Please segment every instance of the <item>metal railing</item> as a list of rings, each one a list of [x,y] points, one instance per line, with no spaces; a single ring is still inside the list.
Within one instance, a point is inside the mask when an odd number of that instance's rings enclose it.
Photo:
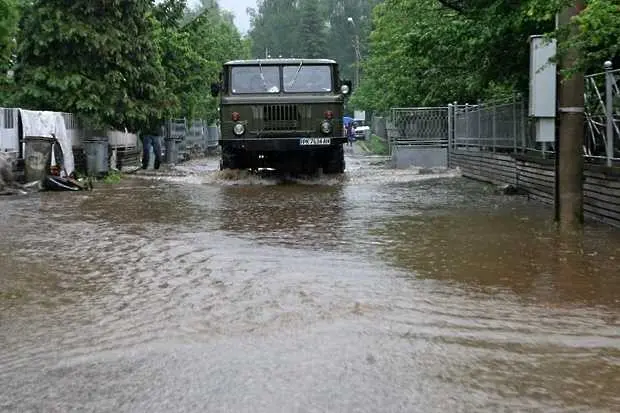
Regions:
[[[13,108],[0,108],[0,152],[19,152],[19,141],[18,118],[18,110]]]
[[[498,152],[529,153],[537,153],[544,157],[553,157],[555,153],[555,143],[536,142],[534,130],[535,122],[528,116],[526,103],[522,98],[515,96],[509,101],[480,103],[473,105],[456,103],[449,105],[450,144],[452,149]],[[605,72],[585,76],[585,115],[583,155],[588,162],[597,163],[606,163],[607,166],[620,165],[620,91],[619,86],[620,70],[613,70],[610,64],[606,64]]]
[[[216,126],[209,126],[207,122],[201,119],[195,120],[190,120],[183,118],[181,119],[172,119],[166,122],[165,129],[165,138],[169,138],[177,140],[177,146],[179,153],[182,157],[188,157],[192,154],[203,154],[212,149],[218,147],[219,137],[219,128]]]
[[[593,159],[604,160],[609,167],[620,160],[620,93],[619,86],[620,70],[613,70],[611,62],[605,62],[605,72],[585,76],[586,129],[587,137],[584,147],[585,156]]]
[[[472,149],[486,151],[516,152],[519,148],[524,152],[530,145],[526,131],[526,122],[525,101],[515,96],[508,102],[498,102],[460,105],[456,103],[449,106],[451,132],[451,144],[454,149]]]
[[[411,146],[434,147],[447,147],[448,143],[448,129],[449,107],[419,107],[417,108],[391,108],[390,115],[386,126],[390,146]]]

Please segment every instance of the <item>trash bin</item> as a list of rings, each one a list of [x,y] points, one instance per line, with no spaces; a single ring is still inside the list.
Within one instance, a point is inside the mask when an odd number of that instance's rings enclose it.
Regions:
[[[177,162],[180,163],[188,160],[189,158],[189,152],[187,142],[184,137],[175,137],[177,154]]]
[[[54,139],[50,137],[44,137],[26,136],[24,140],[25,145],[24,158],[24,178],[27,183],[43,180],[50,172],[52,148]]]
[[[179,156],[178,153],[178,147],[177,145],[178,141],[174,138],[165,138],[165,162],[169,164],[177,164]]]
[[[97,136],[95,137],[89,137],[84,139],[84,149],[86,156],[86,168],[88,176],[95,176],[99,177],[107,174],[109,170],[108,143],[108,136]]]

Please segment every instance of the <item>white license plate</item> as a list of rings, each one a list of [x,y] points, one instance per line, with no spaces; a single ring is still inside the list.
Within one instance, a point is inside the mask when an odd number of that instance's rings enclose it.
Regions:
[[[330,145],[331,143],[331,138],[300,138],[300,145],[306,146],[315,145]]]

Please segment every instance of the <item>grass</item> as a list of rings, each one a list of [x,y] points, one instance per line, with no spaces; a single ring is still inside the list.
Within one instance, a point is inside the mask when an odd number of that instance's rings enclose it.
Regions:
[[[120,171],[109,171],[107,175],[103,178],[103,182],[106,184],[116,184],[120,182],[122,178],[122,175]]]
[[[389,155],[389,147],[387,142],[382,139],[377,135],[371,134],[370,138],[365,142],[365,146],[369,152],[378,155]]]

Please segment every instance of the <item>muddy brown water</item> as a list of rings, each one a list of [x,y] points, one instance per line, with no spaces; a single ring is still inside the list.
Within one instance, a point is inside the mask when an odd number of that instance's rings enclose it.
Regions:
[[[218,173],[216,160],[193,161],[172,173],[142,174],[113,185],[98,185],[92,193],[42,193],[26,197],[0,198],[0,412],[351,412],[619,412],[620,403],[620,231],[592,223],[579,235],[558,235],[549,219],[552,210],[526,198],[495,195],[492,187],[445,172],[419,175],[415,170],[390,170],[381,165],[381,159],[351,156],[345,177],[293,181]]]

